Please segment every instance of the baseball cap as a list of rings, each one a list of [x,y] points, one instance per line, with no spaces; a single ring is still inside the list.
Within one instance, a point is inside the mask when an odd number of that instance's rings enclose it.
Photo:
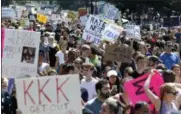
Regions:
[[[118,76],[118,74],[116,70],[110,70],[109,72],[108,70],[107,77],[114,76]]]

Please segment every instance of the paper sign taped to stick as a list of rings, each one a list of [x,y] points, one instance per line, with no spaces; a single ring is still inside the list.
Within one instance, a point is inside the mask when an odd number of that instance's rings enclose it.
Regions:
[[[114,24],[109,24],[109,26],[107,26],[102,34],[102,40],[104,40],[114,43],[117,39],[121,33],[124,29],[121,27]]]
[[[141,37],[140,32],[140,27],[136,25],[126,25],[126,37],[128,38],[132,38],[139,39],[140,41]]]
[[[39,51],[40,33],[23,30],[5,29],[5,35],[4,46],[2,62],[2,76],[4,77],[8,77],[8,78],[13,75],[15,79],[16,78],[23,77],[28,75],[29,76],[35,77],[37,73],[38,55]]]
[[[18,106],[20,110],[21,110],[23,114],[82,114],[81,98],[79,76],[77,75],[62,75],[58,76],[52,76],[50,77],[48,76],[36,78],[32,78],[16,79],[15,81],[17,92],[16,91],[17,95]]]
[[[47,17],[47,16],[41,14],[37,14],[37,20],[42,23],[46,24],[48,18]]]
[[[114,61],[126,63],[131,63],[132,61],[132,48],[128,47],[121,46],[114,44],[115,45],[107,46],[106,48],[104,57],[104,61]]]
[[[86,26],[83,33],[83,39],[87,41],[87,42],[91,42],[95,44],[95,45],[99,45],[102,37],[102,33],[105,29],[106,25],[107,27],[108,25],[106,22],[99,18],[95,16],[91,15],[89,15],[89,18],[86,24]]]
[[[153,106],[153,105],[147,96],[143,88],[145,82],[149,74],[146,74],[136,79],[129,81],[124,84],[124,89],[127,93],[129,98],[134,105],[139,101],[147,101],[145,102],[149,103],[151,109],[152,111],[154,107]],[[162,78],[159,72],[156,72],[152,78],[150,84],[150,90],[155,94],[158,96],[160,95],[160,86],[164,83]]]

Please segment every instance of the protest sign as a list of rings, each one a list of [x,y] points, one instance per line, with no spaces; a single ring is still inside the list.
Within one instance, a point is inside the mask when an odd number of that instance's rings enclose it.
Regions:
[[[140,41],[141,37],[140,32],[140,27],[136,25],[126,25],[126,37],[128,38],[132,38],[139,39]]]
[[[82,16],[79,18],[81,25],[85,26],[88,19],[88,16],[86,15],[84,16]]]
[[[181,25],[181,22],[179,21],[181,21],[179,16],[172,16],[169,18],[164,18],[163,28],[164,27],[170,27],[177,26]]]
[[[3,57],[3,53],[4,45],[5,33],[5,29],[3,28],[1,28],[1,57]]]
[[[61,20],[61,18],[60,14],[51,14],[50,20],[57,22],[60,20]]]
[[[79,17],[87,15],[87,9],[85,8],[80,8],[78,9]]]
[[[108,24],[101,19],[95,16],[91,15],[89,15],[89,18],[86,24],[86,26],[83,33],[83,39],[87,41],[87,42],[91,42],[95,44],[96,45],[100,44],[101,39],[102,35],[102,31],[103,32],[105,28]]]
[[[10,18],[15,19],[16,17],[16,11],[14,9],[10,8],[2,8],[2,18]]]
[[[22,114],[82,114],[81,98],[80,91],[80,87],[79,76],[77,75],[62,75],[60,76],[50,76],[52,77],[47,76],[39,78],[17,79],[15,81],[17,92],[17,97],[18,105],[19,109],[24,113]]]
[[[32,32],[23,30],[5,29],[5,35],[4,46],[2,62],[2,75],[3,77],[7,77],[14,76],[14,78],[23,77],[26,75],[33,76],[35,77],[37,73],[37,67],[39,47],[40,37],[40,33],[36,32]]]
[[[71,18],[73,21],[77,16],[77,14],[72,11],[69,11],[67,15],[67,18]]]
[[[42,23],[46,24],[48,18],[47,17],[47,16],[41,14],[37,14],[37,20]]]
[[[131,63],[132,61],[132,48],[128,47],[121,46],[114,44],[110,46],[107,46],[106,48],[104,57],[104,61],[114,61],[126,63]]]
[[[110,19],[111,20],[115,20],[116,19],[119,12],[119,11],[115,6],[108,4],[106,5],[104,5],[104,12],[105,10],[104,14],[104,18]]]
[[[136,79],[129,81],[124,84],[124,89],[127,93],[129,98],[134,105],[139,101],[146,101],[150,106],[151,110],[153,110],[153,105],[147,96],[143,88],[145,82],[149,74],[146,74]],[[160,95],[160,86],[164,83],[162,78],[159,72],[156,72],[152,78],[150,84],[150,90],[155,94],[158,96]]]
[[[107,40],[105,41],[113,42],[114,43],[117,39],[121,33],[124,29],[121,27],[114,24],[109,24],[109,26],[107,26],[102,34],[102,40]]]

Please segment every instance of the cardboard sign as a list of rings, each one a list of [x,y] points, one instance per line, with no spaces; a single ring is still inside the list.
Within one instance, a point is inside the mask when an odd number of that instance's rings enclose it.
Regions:
[[[83,39],[89,42],[91,42],[95,44],[95,45],[99,45],[102,37],[102,33],[104,30],[107,25],[108,27],[108,24],[101,19],[95,16],[91,15],[89,15],[89,18],[86,24],[86,26],[83,33]]]
[[[41,14],[37,14],[37,20],[42,23],[46,24],[48,18],[47,17],[47,16]]]
[[[73,21],[77,16],[77,14],[72,11],[69,11],[67,17],[67,18],[71,18]]]
[[[63,75],[59,76],[54,76],[48,77],[50,76],[36,78],[22,79],[16,79],[15,81],[17,92],[17,96],[18,106],[20,110],[21,110],[23,114],[82,114],[81,98],[80,91],[80,87],[79,76],[77,75]]]
[[[2,8],[2,18],[14,18],[12,19],[16,18],[16,11],[14,9],[10,8]]]
[[[80,8],[78,9],[79,17],[87,15],[87,9],[85,8]]]
[[[14,78],[24,77],[26,75],[35,77],[37,73],[38,55],[39,51],[40,33],[36,32],[32,32],[24,30],[5,29],[5,35],[3,55],[2,62],[2,75],[3,77],[7,77],[14,76]]]
[[[121,33],[124,29],[121,27],[114,24],[110,24],[110,25],[106,27],[102,35],[102,40],[107,40],[105,41],[113,42],[114,43],[117,39]]]
[[[104,7],[105,11],[104,14],[104,18],[109,18],[107,19],[115,20],[116,19],[119,12],[119,10],[115,7],[112,5],[109,4],[105,5],[105,9]]]
[[[147,101],[145,102],[149,103],[151,109],[152,111],[154,107],[153,106],[153,105],[147,96],[143,88],[144,85],[147,78],[149,74],[146,74],[136,79],[129,81],[124,84],[124,89],[127,93],[129,98],[134,105],[139,101]],[[152,78],[150,84],[150,90],[155,94],[158,96],[160,95],[160,86],[164,83],[162,78],[160,74],[161,73],[156,72]]]
[[[141,37],[140,32],[140,27],[136,25],[126,25],[126,37],[128,38],[132,38],[139,39],[140,41]]]
[[[132,48],[128,47],[121,46],[114,44],[115,45],[107,46],[106,48],[104,57],[104,61],[114,61],[126,63],[131,63],[132,61]]]

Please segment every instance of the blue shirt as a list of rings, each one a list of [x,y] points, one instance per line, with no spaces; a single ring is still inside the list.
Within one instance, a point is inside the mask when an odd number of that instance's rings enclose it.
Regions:
[[[85,108],[86,108],[92,111],[93,113],[94,114],[100,114],[101,107],[103,103],[104,102],[102,102],[97,98],[93,98],[95,99],[91,99],[90,102],[89,100],[85,106]]]
[[[164,53],[160,55],[160,58],[163,62],[167,69],[171,69],[172,66],[179,63],[180,61],[180,60],[179,56],[175,53]]]

